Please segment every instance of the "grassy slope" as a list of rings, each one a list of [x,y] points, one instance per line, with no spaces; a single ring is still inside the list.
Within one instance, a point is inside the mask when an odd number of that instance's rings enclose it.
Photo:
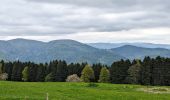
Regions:
[[[144,88],[144,86],[134,85],[124,85],[104,84],[97,84],[100,86],[96,87],[87,87],[87,84],[85,83],[61,83],[57,82],[51,83],[33,83],[13,82],[0,82],[0,100],[25,100],[25,97],[26,95],[28,99],[26,100],[45,100],[46,94],[47,93],[49,93],[49,100],[169,100],[170,98],[170,94],[161,94],[147,93],[139,91],[136,90],[139,88]]]

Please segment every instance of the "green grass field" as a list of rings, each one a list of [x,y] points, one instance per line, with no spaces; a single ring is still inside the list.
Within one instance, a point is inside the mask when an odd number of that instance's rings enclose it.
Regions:
[[[32,82],[34,83],[22,82],[7,82],[1,81],[0,84],[0,100],[45,100],[46,98],[46,94],[48,93],[49,100],[170,100],[170,87],[149,87],[137,85],[132,85],[104,84],[98,83],[97,85],[99,86],[95,87],[90,87],[89,88],[88,83],[59,83],[61,82],[46,83],[44,82],[40,83]]]

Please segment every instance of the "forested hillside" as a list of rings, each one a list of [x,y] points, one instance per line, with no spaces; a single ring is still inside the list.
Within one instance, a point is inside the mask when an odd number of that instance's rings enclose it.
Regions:
[[[1,61],[0,66],[0,75],[2,80],[15,81],[37,82],[45,82],[43,81],[57,82],[74,81],[94,82],[111,83],[122,84],[126,83],[131,84],[155,85],[170,85],[170,58],[166,58],[160,57],[159,56],[155,58],[145,57],[144,60],[132,60],[134,61],[126,60],[122,60],[115,62],[110,66],[99,64],[101,63],[97,64],[90,65],[86,63],[73,63],[69,64],[65,61],[58,60],[52,61],[49,63],[39,63],[39,64],[31,62],[22,62],[18,61],[12,62],[7,62]]]
[[[4,41],[0,41],[0,58],[6,61],[14,61],[16,60],[25,61],[42,62],[40,63],[49,62],[53,60],[58,59],[59,59],[67,61],[69,63],[73,62],[77,63],[76,62],[82,63],[80,62],[96,63],[101,63],[111,65],[112,61],[117,61],[121,59],[123,59],[126,57],[120,56],[118,55],[113,52],[108,52],[107,50],[103,50],[95,48],[79,42],[72,40],[58,40],[47,42],[43,42],[31,40],[19,39],[13,39],[15,40]]]
[[[48,42],[44,42],[32,40],[20,39],[13,39],[15,40],[1,41],[0,42],[0,59],[2,59],[6,61],[14,61],[19,60],[24,62],[33,61],[31,62],[42,63],[49,62],[56,59],[59,59],[67,61],[67,63],[78,63],[87,62],[90,64],[100,63],[110,65],[115,61],[119,61],[121,59],[131,59],[129,60],[138,59],[142,59],[146,56],[155,57],[159,56],[166,57],[170,57],[170,51],[169,49],[159,48],[146,48],[128,45],[111,49],[101,49],[95,48],[86,44],[82,43],[72,40],[56,40]]]
[[[154,58],[158,56],[166,57],[170,57],[170,51],[169,49],[157,48],[145,48],[137,46],[127,45],[124,46],[112,49],[110,50],[113,52],[117,54],[125,57],[132,60],[135,59],[142,59],[146,56],[149,56]]]

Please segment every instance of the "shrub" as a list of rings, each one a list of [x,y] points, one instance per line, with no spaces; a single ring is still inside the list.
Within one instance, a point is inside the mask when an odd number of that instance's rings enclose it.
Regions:
[[[7,80],[8,78],[8,74],[7,73],[3,73],[1,74],[0,75],[0,80]]]
[[[76,75],[78,74],[75,74],[68,76],[66,80],[66,82],[81,82],[81,79]]]

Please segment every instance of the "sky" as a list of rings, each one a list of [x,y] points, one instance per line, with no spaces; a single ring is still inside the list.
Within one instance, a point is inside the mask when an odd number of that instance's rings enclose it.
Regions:
[[[124,42],[144,42],[164,44],[170,44],[170,0],[0,0],[0,40],[6,40],[18,38],[33,39],[33,40],[48,41],[59,39],[71,39],[86,43],[107,42],[111,43]]]

